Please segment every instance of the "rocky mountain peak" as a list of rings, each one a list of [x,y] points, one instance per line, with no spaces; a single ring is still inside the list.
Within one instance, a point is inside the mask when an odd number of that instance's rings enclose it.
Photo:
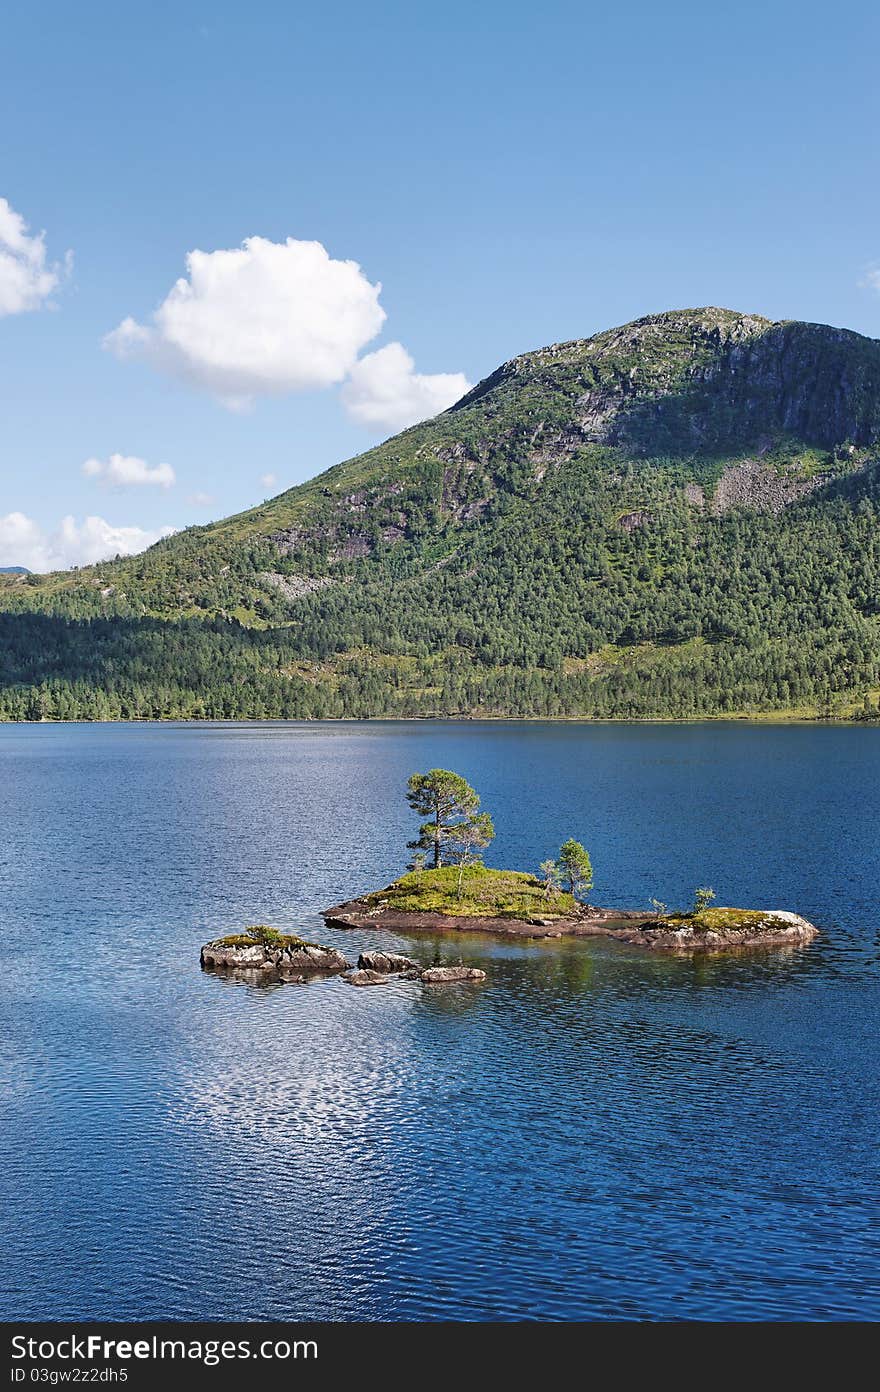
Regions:
[[[452,408],[452,414],[475,407],[508,409],[518,401],[528,410],[533,402],[568,410],[573,425],[592,443],[622,445],[638,455],[677,455],[752,448],[760,436],[790,434],[824,449],[848,441],[870,446],[880,440],[880,342],[838,328],[795,321],[777,321],[713,306],[651,315],[588,338],[554,344],[509,360]]]

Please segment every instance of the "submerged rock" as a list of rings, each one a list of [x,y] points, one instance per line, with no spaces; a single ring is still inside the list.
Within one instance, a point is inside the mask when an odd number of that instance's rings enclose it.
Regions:
[[[357,969],[345,973],[343,978],[349,985],[360,986],[388,983],[393,980],[415,980],[428,984],[448,984],[460,982],[478,982],[486,979],[485,971],[460,965],[452,966],[434,966],[422,969],[408,959],[395,954],[363,953],[359,959]],[[383,959],[407,963],[406,967],[397,967],[390,971],[377,969],[363,965],[365,961],[380,961]]]

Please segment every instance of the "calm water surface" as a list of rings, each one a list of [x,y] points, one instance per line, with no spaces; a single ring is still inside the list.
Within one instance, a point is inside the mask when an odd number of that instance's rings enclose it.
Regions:
[[[880,729],[821,727],[418,724],[0,727],[3,832],[0,845],[0,1314],[6,1318],[592,1319],[597,1318],[880,1318],[877,1131],[880,980],[877,831],[880,814]],[[357,991],[339,981],[258,988],[200,973],[197,949],[206,938],[260,920],[337,942],[350,955],[380,941],[430,961],[435,942],[324,930],[317,910],[398,873],[412,825],[402,794],[408,773],[436,765],[456,768],[477,786],[500,831],[489,862],[532,868],[572,833],[593,851],[596,901],[642,907],[653,894],[674,905],[708,882],[729,902],[800,910],[824,931],[813,948],[705,961],[657,960],[607,941],[519,946],[471,938],[451,950],[490,972],[485,988],[426,989],[413,982]]]

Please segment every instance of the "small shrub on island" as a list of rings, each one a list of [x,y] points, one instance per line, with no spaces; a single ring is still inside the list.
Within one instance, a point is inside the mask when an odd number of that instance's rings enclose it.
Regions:
[[[278,946],[282,944],[284,935],[276,928],[266,925],[251,925],[246,928],[246,933],[253,941],[264,946]]]
[[[554,890],[560,890],[566,883],[569,895],[576,899],[581,894],[587,893],[593,884],[593,871],[589,854],[581,843],[570,837],[560,849],[558,860],[548,859],[542,862],[539,868],[540,879],[544,886],[545,898],[549,899]]]
[[[665,902],[653,897],[649,901],[657,920],[656,927],[690,926],[694,931],[701,932],[720,927],[730,927],[739,911],[713,910],[710,906],[716,898],[715,891],[710,887],[698,887],[694,892],[694,900],[692,909],[670,909]]]
[[[257,945],[272,949],[295,948],[302,946],[315,946],[295,934],[286,934],[268,925],[250,925],[242,932],[229,934],[215,940],[219,944],[228,947],[247,947]]]
[[[539,869],[540,878],[544,886],[544,899],[549,899],[553,891],[561,888],[561,875],[556,861],[548,858],[541,863]]]

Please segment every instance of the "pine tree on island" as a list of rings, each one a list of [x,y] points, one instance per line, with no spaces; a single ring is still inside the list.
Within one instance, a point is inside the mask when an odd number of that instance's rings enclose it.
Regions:
[[[589,854],[583,845],[570,837],[561,847],[556,861],[546,860],[540,865],[540,874],[545,887],[545,895],[549,897],[553,889],[561,883],[567,887],[569,893],[576,898],[588,892],[593,885],[593,870]]]
[[[455,863],[468,862],[473,851],[484,848],[494,838],[494,829],[488,813],[479,813],[480,797],[463,777],[449,770],[433,769],[424,774],[413,774],[408,781],[407,799],[410,806],[418,815],[426,819],[420,827],[418,838],[408,844],[409,849],[428,854],[434,869],[440,869],[447,859]]]
[[[540,890],[545,904],[563,912],[575,910],[577,897],[592,888],[593,874],[589,854],[580,842],[570,838],[561,847],[556,860],[547,859],[540,865],[540,879],[514,871],[487,870],[483,867],[482,852],[495,837],[492,817],[480,808],[480,797],[466,779],[450,770],[436,768],[424,773],[415,773],[408,779],[407,798],[410,807],[423,819],[417,838],[407,844],[414,853],[409,865],[410,871],[428,875],[430,882],[423,880],[421,890],[412,889],[412,893],[441,893],[441,879],[433,875],[448,866],[457,866],[458,875],[448,881],[447,893],[454,893],[459,901],[463,900],[465,870],[479,867],[483,878],[482,895],[490,893],[487,877],[491,877],[500,894],[507,899],[531,895]],[[468,877],[468,897],[473,898],[477,889],[477,879]],[[523,913],[530,910],[523,902]]]
[[[449,770],[434,769],[425,774],[413,774],[408,781],[407,800],[415,812],[428,819],[421,824],[418,838],[407,845],[415,852],[411,864],[413,870],[423,870],[430,856],[433,870],[440,870],[446,861],[459,867],[456,885],[457,897],[462,898],[464,873],[467,868],[483,864],[481,853],[496,836],[490,814],[480,810],[480,797],[463,777]]]

